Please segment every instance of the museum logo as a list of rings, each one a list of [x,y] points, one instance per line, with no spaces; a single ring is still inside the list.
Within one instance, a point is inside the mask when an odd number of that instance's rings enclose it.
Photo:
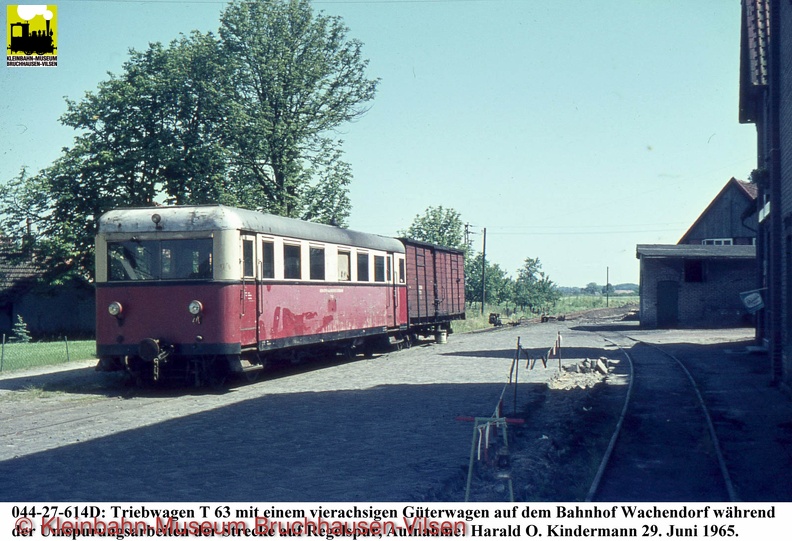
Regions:
[[[7,67],[57,67],[57,5],[7,5]]]

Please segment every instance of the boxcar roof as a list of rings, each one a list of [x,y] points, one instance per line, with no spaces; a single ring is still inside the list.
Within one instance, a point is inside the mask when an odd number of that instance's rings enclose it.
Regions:
[[[99,234],[162,232],[194,232],[225,230],[234,230],[247,231],[297,239],[331,243],[400,253],[404,253],[404,246],[400,241],[394,238],[359,232],[348,229],[221,205],[208,205],[204,206],[172,206],[116,209],[103,214],[99,221]],[[160,216],[159,230],[152,218],[155,214]]]
[[[447,252],[453,253],[464,254],[464,250],[431,243],[417,240],[405,237],[399,237],[399,241],[400,240],[407,245],[411,244],[412,245],[421,246]]]

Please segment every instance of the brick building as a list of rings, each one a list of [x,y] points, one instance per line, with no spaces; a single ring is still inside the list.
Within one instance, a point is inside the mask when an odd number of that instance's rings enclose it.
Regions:
[[[755,124],[757,132],[757,167],[752,176],[758,186],[757,213],[759,224],[757,242],[757,257],[760,262],[760,283],[765,299],[765,309],[761,311],[756,334],[768,347],[774,382],[792,384],[792,65],[789,61],[792,56],[792,2],[779,0],[743,0],[741,28],[739,122]]]
[[[752,324],[753,316],[746,311],[741,299],[741,293],[757,289],[757,271],[755,242],[758,226],[756,203],[757,190],[755,184],[731,178],[682,237],[676,245],[638,245],[636,255],[640,261],[641,304],[640,309],[641,325],[649,328],[662,327],[726,327]]]
[[[674,328],[678,327],[697,328],[730,327],[752,324],[752,318],[743,305],[740,294],[755,288],[756,278],[755,247],[751,245],[711,245],[698,243],[679,245],[637,245],[637,256],[640,261],[640,316],[641,326],[652,328]]]

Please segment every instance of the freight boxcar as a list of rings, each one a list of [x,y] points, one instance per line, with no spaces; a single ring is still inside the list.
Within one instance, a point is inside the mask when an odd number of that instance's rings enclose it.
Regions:
[[[402,238],[405,249],[405,262],[406,266],[408,319],[411,332],[415,334],[426,334],[431,331],[439,335],[451,332],[451,321],[465,319],[465,294],[464,255],[463,251],[408,239]]]

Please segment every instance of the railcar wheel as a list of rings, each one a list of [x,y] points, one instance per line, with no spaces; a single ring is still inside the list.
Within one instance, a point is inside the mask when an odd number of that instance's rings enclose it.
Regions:
[[[300,365],[304,363],[309,359],[308,354],[305,350],[301,349],[295,349],[291,354],[289,360],[292,365]]]
[[[224,358],[211,357],[202,359],[191,359],[190,364],[194,379],[194,385],[197,387],[206,386],[216,390],[224,385],[229,372],[228,361]]]
[[[342,346],[341,353],[344,359],[348,360],[352,360],[357,356],[357,351],[352,342],[349,343]]]
[[[205,383],[213,389],[217,389],[223,386],[229,374],[229,367],[227,361],[224,359],[216,359],[205,360],[202,364],[203,366],[203,379]]]
[[[245,380],[249,383],[253,383],[258,381],[261,375],[262,369],[257,369],[255,370],[249,370],[244,372]]]
[[[153,385],[155,381],[153,367],[150,363],[146,363],[138,357],[126,357],[124,363],[125,371],[137,387],[149,387]]]

